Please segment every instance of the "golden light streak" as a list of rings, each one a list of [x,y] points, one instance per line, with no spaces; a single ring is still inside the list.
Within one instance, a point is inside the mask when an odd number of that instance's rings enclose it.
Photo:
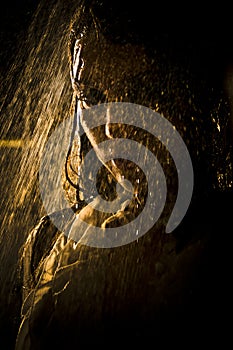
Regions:
[[[21,148],[25,145],[25,141],[21,139],[15,139],[10,140],[0,140],[0,147],[15,148]]]

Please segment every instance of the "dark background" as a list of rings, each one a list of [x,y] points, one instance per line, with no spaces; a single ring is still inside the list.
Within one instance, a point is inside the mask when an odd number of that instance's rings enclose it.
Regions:
[[[15,0],[11,1],[1,1],[0,22],[0,44],[1,42],[0,60],[1,74],[5,75],[10,66],[13,62],[15,53],[18,49],[21,42],[26,39],[27,33],[27,29],[30,23],[33,13],[37,6],[40,0],[24,0],[18,1]]]
[[[125,17],[132,13],[132,16],[137,18],[136,23],[133,24],[138,32],[149,41],[153,40],[156,34],[160,39],[159,45],[163,46],[165,51],[170,55],[171,59],[182,65],[189,66],[193,72],[197,77],[207,79],[211,85],[220,89],[225,88],[225,79],[229,69],[233,64],[233,32],[232,25],[233,21],[231,8],[229,3],[219,2],[204,6],[204,3],[196,2],[178,3],[154,1],[144,1],[143,5],[128,1],[101,1],[106,7],[105,16],[116,16],[119,8],[122,13],[125,8]],[[1,1],[0,22],[0,68],[1,80],[3,81],[9,68],[14,61],[15,54],[27,36],[27,30],[35,10],[40,0]],[[113,2],[114,6],[110,7]]]
[[[116,1],[112,12],[115,17],[119,9],[125,8],[126,16],[130,12],[137,15],[140,21],[137,25],[141,32],[145,31],[152,38],[156,32],[160,32],[164,35],[163,39],[167,37],[167,44],[171,53],[178,60],[188,61],[192,64],[195,71],[199,74],[203,74],[214,82],[221,81],[224,70],[227,65],[232,63],[233,57],[232,28],[232,11],[229,2],[225,3],[223,2],[204,6],[204,3],[191,1],[186,3],[177,3],[173,4],[168,2],[150,1],[144,1],[142,5],[131,2]],[[2,73],[11,63],[20,41],[25,39],[27,29],[34,11],[41,0],[14,0],[12,1],[2,1],[0,15],[0,33],[1,49],[0,60]],[[112,1],[101,1],[107,3],[107,13],[109,13]]]
[[[172,5],[167,2],[149,2],[143,1],[143,12],[146,16],[140,19],[139,29],[147,36],[148,40],[153,39],[153,30],[160,32],[161,44],[170,55],[171,59],[189,67],[198,79],[206,79],[209,85],[224,91],[230,70],[233,65],[233,19],[231,7],[223,2],[209,5],[204,3],[192,2]],[[224,343],[229,335],[230,322],[227,317],[231,314],[231,294],[230,281],[232,277],[231,264],[231,237],[232,193],[230,189],[223,193],[217,193],[202,209],[204,213],[205,222],[209,221],[215,237],[210,248],[209,259],[203,268],[207,273],[202,273],[205,279],[203,293],[202,304],[198,310],[205,307],[205,319],[198,318],[189,326],[194,328],[193,336],[195,337],[195,327],[200,323],[206,327],[206,332],[214,337],[217,333]],[[14,62],[15,53],[27,36],[27,30],[39,0],[25,0],[19,1],[1,2],[0,23],[0,77],[1,86],[4,86],[9,69]],[[0,331],[6,337],[11,337],[14,344],[14,330],[11,321],[5,319],[5,328]],[[139,14],[142,6],[134,4],[134,11]],[[232,133],[229,122],[229,142],[231,142]],[[231,103],[231,97],[226,92],[226,97]],[[214,264],[210,269],[209,264]],[[118,6],[124,6],[120,2]],[[209,326],[213,328],[208,331]]]

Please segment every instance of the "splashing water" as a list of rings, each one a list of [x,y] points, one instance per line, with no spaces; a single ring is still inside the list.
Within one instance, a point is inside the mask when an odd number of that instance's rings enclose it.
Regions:
[[[1,298],[8,307],[2,311],[2,320],[10,314],[14,316],[18,311],[14,310],[17,291],[16,283],[18,251],[27,237],[29,232],[45,213],[40,197],[38,181],[38,174],[41,157],[48,138],[59,124],[70,115],[70,106],[72,105],[77,117],[77,95],[73,95],[74,84],[70,83],[70,69],[68,59],[68,43],[70,39],[70,23],[76,11],[76,1],[69,1],[65,7],[63,1],[56,1],[49,4],[45,1],[41,1],[28,32],[26,43],[22,43],[20,49],[10,70],[2,93],[1,108],[0,154],[1,164],[1,200],[0,263],[1,275],[4,282],[1,291]],[[164,115],[173,122],[190,148],[195,164],[206,159],[204,155],[210,155],[206,164],[207,174],[211,173],[210,187],[225,190],[232,186],[232,166],[229,159],[229,150],[224,161],[220,161],[226,147],[224,143],[228,106],[221,96],[213,103],[208,104],[206,108],[199,107],[200,96],[193,94],[192,85],[174,69],[173,77],[165,63],[161,64],[161,60],[154,62],[152,71],[148,70],[146,57],[143,61],[143,72],[138,71],[138,66],[134,65],[134,77],[128,77],[125,66],[118,67],[112,60],[111,52],[99,55],[97,46],[95,53],[98,58],[90,76],[96,78],[91,87],[98,95],[108,100],[115,99],[142,103]],[[78,160],[81,156],[82,146],[78,131],[79,121],[77,120],[74,130],[77,144],[71,149]],[[132,56],[130,45],[121,51],[117,46],[117,53],[123,56],[123,62],[140,51],[137,47]],[[113,130],[106,119],[106,126],[103,132],[109,140],[115,131],[121,135],[128,130]],[[107,74],[101,61],[103,56],[111,62],[113,75]],[[115,178],[123,176],[116,163],[109,164],[109,169],[114,173]],[[135,172],[135,177],[138,188],[143,182],[143,175]],[[155,79],[144,88],[144,81],[148,82],[153,73],[157,74]],[[123,88],[118,77],[127,80],[128,85]],[[163,151],[162,146],[156,143],[153,147],[158,149],[158,153]],[[164,161],[165,165],[173,161],[166,155]],[[71,201],[82,200],[71,193]],[[78,68],[76,60],[74,67],[76,76]],[[92,47],[92,37],[86,49]],[[68,289],[69,280],[63,289]],[[80,54],[77,44],[76,55]],[[85,67],[81,66],[85,77]],[[108,86],[114,87],[106,92]],[[140,197],[137,205],[141,206]]]
[[[6,309],[1,307],[1,321],[13,317],[17,310],[17,304],[21,301],[14,296],[17,291],[16,279],[17,271],[18,250],[32,228],[40,217],[45,214],[41,204],[38,183],[38,173],[40,158],[48,136],[57,125],[69,115],[70,99],[72,92],[69,79],[69,69],[67,51],[67,43],[69,39],[69,24],[76,5],[71,3],[66,10],[61,1],[48,3],[41,1],[28,31],[28,36],[25,42],[21,42],[19,52],[15,52],[14,64],[10,68],[5,82],[1,87],[1,119],[0,142],[1,176],[1,202],[0,211],[1,215],[0,246],[1,251],[0,264],[0,272],[3,282],[1,290],[1,299]],[[66,19],[61,23],[60,18]]]

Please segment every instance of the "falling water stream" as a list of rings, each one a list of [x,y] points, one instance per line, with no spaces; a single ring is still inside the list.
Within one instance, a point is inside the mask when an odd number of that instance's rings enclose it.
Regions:
[[[48,136],[57,125],[69,115],[72,92],[69,76],[68,49],[67,44],[69,36],[68,30],[70,21],[75,9],[74,3],[68,1],[65,8],[61,1],[48,3],[41,1],[28,30],[28,35],[25,42],[21,42],[19,49],[15,54],[14,62],[10,69],[2,92],[0,144],[1,170],[1,229],[0,233],[1,255],[1,285],[1,303],[7,306],[1,310],[2,331],[4,335],[4,323],[7,331],[9,317],[14,319],[19,299],[17,295],[17,287],[14,282],[17,274],[16,267],[18,256],[18,250],[28,233],[38,220],[45,213],[41,203],[38,185],[38,171],[41,154]],[[68,20],[61,21],[61,17]],[[10,337],[11,333],[5,335]]]
[[[39,189],[39,173],[40,161],[48,139],[58,125],[70,116],[73,97],[73,89],[70,78],[70,67],[68,57],[68,43],[70,39],[70,23],[77,9],[75,1],[59,1],[40,1],[31,22],[26,39],[15,53],[14,62],[10,68],[5,81],[1,88],[1,128],[0,132],[1,188],[1,198],[0,211],[1,215],[0,230],[0,268],[1,286],[0,299],[3,306],[1,310],[1,319],[3,334],[6,342],[8,337],[12,337],[9,343],[13,343],[20,323],[19,316],[21,304],[21,299],[17,295],[21,287],[18,283],[18,276],[19,272],[17,266],[20,250],[29,233],[38,222],[40,218],[47,214],[43,206]],[[208,180],[201,181],[202,176],[197,175],[197,191],[214,190],[218,192],[232,190],[232,175],[231,150],[226,141],[226,127],[229,114],[228,105],[224,98],[221,94],[216,94],[216,101],[213,89],[207,90],[206,95],[210,94],[213,101],[207,103],[206,108],[197,104],[199,97],[189,92],[193,85],[182,76],[178,82],[170,76],[162,80],[159,72],[160,80],[153,82],[153,88],[158,92],[154,102],[153,91],[140,89],[143,77],[148,77],[148,69],[143,71],[142,78],[138,72],[135,64],[136,78],[129,85],[129,92],[124,90],[126,100],[130,100],[130,88],[135,102],[139,97],[149,107],[166,116],[177,126],[187,145],[191,150],[191,155],[194,160],[194,171],[202,169],[203,161],[206,165],[205,169]],[[171,246],[168,238],[164,238],[167,250],[171,249],[174,242],[171,237]],[[166,92],[169,98],[177,99],[174,107],[166,101]],[[173,93],[177,88],[182,98],[174,97]],[[182,104],[184,100],[188,101],[187,109],[182,109]],[[158,263],[156,270],[159,275],[163,269]],[[111,132],[106,126],[105,132],[109,138]],[[180,110],[187,114],[186,119],[181,116]],[[99,78],[98,73],[92,71],[93,76]],[[138,87],[133,87],[134,81],[138,81]],[[122,76],[127,73],[122,67]],[[162,69],[161,60],[157,65]],[[103,85],[107,80],[103,77]],[[205,161],[206,154],[210,158]],[[200,119],[200,115],[207,119]],[[115,165],[110,169],[117,169]],[[189,260],[185,254],[185,261]],[[123,53],[118,50],[119,56]]]

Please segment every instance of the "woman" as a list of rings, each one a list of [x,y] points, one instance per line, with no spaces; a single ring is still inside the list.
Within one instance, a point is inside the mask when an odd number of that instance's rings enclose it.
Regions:
[[[63,172],[64,186],[70,206],[75,214],[79,214],[89,225],[110,228],[127,224],[142,212],[148,195],[145,176],[135,164],[121,160],[113,160],[104,165],[98,174],[97,180],[99,194],[106,200],[113,200],[115,196],[115,183],[124,176],[131,178],[134,188],[132,200],[114,213],[102,214],[88,205],[84,194],[86,182],[78,170],[92,147],[100,160],[99,142],[124,136],[142,143],[157,156],[167,176],[168,195],[166,205],[158,222],[142,237],[128,244],[113,248],[97,248],[85,245],[82,241],[70,239],[54,225],[57,216],[64,219],[64,232],[70,232],[75,218],[64,210],[44,217],[30,233],[23,247],[21,259],[23,286],[22,318],[15,349],[30,349],[98,344],[106,344],[110,341],[119,345],[124,342],[128,345],[147,344],[154,338],[165,341],[167,332],[174,335],[182,329],[182,336],[192,334],[196,319],[205,302],[209,287],[203,281],[209,271],[209,250],[216,228],[209,223],[212,212],[205,209],[212,191],[221,185],[220,174],[225,172],[225,162],[216,157],[216,150],[229,151],[222,141],[228,110],[221,92],[215,92],[204,79],[200,80],[192,73],[189,62],[184,66],[175,59],[176,50],[166,32],[162,30],[153,33],[148,9],[120,5],[113,2],[86,1],[81,3],[71,23],[69,49],[70,68],[73,93],[71,111],[74,115],[73,129]],[[193,165],[196,184],[190,208],[182,223],[173,234],[165,235],[165,226],[173,208],[178,188],[178,181],[174,163],[164,145],[143,130],[111,123],[106,118],[106,125],[91,130],[82,118],[82,111],[105,102],[128,102],[147,107],[161,114],[175,126],[189,149]],[[202,316],[198,330],[199,336],[203,336],[202,327],[205,322],[209,322],[209,304]],[[138,25],[143,13],[149,16],[148,22]],[[84,235],[81,227],[80,231],[80,238]],[[204,291],[202,296],[199,285]],[[207,270],[202,271],[204,265]]]

